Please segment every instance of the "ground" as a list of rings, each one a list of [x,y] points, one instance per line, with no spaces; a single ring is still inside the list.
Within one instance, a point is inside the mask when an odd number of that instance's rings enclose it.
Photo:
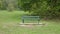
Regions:
[[[0,34],[60,34],[60,21],[58,20],[41,20],[40,23],[43,23],[47,25],[39,26],[35,26],[31,27],[30,25],[30,27],[26,27],[20,26],[19,25],[21,21],[21,16],[26,13],[22,11],[14,11],[12,12],[0,11]]]

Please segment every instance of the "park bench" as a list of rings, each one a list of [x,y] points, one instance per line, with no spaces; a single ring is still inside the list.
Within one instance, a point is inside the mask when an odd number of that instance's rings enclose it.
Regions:
[[[25,21],[31,21],[29,22],[33,21],[37,21],[37,24],[39,24],[40,18],[39,16],[22,16],[22,23],[25,23]]]

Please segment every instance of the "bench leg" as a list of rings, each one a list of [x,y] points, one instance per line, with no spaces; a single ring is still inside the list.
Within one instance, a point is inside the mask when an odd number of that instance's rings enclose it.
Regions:
[[[24,24],[24,19],[22,21]]]
[[[38,23],[39,25],[39,21],[38,19]]]

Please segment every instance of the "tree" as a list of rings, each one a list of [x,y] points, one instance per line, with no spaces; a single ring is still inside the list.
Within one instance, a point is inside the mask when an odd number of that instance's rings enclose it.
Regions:
[[[1,10],[5,10],[6,9],[6,5],[4,0],[0,0],[0,8]]]
[[[1,9],[6,10],[7,10],[11,11],[16,9],[17,7],[17,0],[0,0],[0,9],[3,10]]]
[[[16,6],[17,6],[16,1],[17,0],[6,0],[7,6],[7,10],[11,11],[15,10]]]
[[[59,12],[60,8],[60,0],[49,0],[48,2],[48,6],[51,8],[47,11],[49,11],[50,17],[55,18],[57,18],[58,17],[59,19],[60,15],[60,10]]]
[[[60,1],[59,3],[60,0],[19,0],[20,4],[19,2],[19,6],[22,10],[27,11],[29,11],[31,15],[38,15],[42,17],[51,18],[55,18],[53,17],[57,18],[59,16],[60,18],[59,14],[60,16],[60,7],[59,9],[60,5]]]

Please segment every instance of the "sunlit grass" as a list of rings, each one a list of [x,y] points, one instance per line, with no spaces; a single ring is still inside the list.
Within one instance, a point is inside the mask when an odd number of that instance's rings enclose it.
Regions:
[[[35,26],[32,28],[24,27],[18,26],[21,21],[21,16],[25,14],[25,12],[21,11],[16,11],[10,12],[4,11],[0,11],[0,34],[60,34],[60,22],[59,24],[60,21],[54,21],[52,20],[48,21],[42,20],[39,22],[43,23],[47,24],[43,26]]]

